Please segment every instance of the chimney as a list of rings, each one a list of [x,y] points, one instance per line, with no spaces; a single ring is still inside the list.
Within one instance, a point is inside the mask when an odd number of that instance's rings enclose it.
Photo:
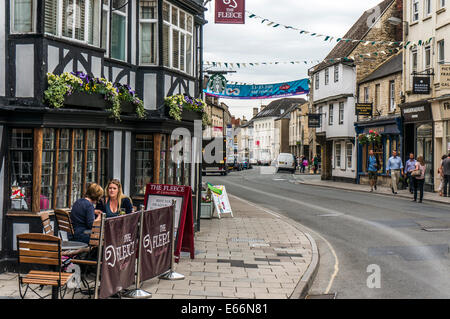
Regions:
[[[253,108],[253,115],[254,117],[259,113],[258,108]]]
[[[261,111],[264,110],[267,105],[261,105]]]

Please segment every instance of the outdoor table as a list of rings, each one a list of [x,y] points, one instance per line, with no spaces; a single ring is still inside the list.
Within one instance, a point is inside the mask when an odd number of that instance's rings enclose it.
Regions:
[[[88,247],[88,244],[84,243],[85,242],[73,241],[62,241],[61,245],[61,249],[64,250],[75,250],[83,248]]]

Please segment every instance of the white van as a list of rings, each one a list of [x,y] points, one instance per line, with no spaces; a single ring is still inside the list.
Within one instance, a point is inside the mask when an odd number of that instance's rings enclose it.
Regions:
[[[275,164],[276,166],[276,170],[277,172],[282,169],[289,170],[293,173],[295,173],[295,162],[294,157],[292,154],[288,153],[280,153]]]

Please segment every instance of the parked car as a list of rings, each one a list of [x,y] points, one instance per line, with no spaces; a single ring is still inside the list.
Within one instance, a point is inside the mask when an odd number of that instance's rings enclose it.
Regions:
[[[250,166],[257,165],[258,165],[258,161],[255,159],[253,158],[249,160],[249,162]]]
[[[294,155],[293,155],[289,153],[280,153],[277,159],[275,164],[277,173],[280,170],[288,170],[292,172],[293,173],[295,173],[295,162]]]

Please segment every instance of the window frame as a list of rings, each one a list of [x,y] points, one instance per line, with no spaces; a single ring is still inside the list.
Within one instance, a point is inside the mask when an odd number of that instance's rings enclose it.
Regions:
[[[335,83],[339,82],[339,64],[336,64],[334,67],[334,81]]]
[[[126,12],[123,12],[119,10],[114,10],[112,3],[113,0],[111,0],[110,4],[109,25],[110,23],[109,30],[109,38],[108,36],[109,42],[109,57],[112,59],[120,61],[127,62],[128,60],[128,49],[129,45],[128,41],[129,21],[128,17],[129,13],[129,8],[130,2],[127,2],[125,6],[122,8],[126,8]],[[124,52],[124,56],[123,58],[113,57],[112,52],[113,45],[112,44],[112,40],[113,18],[114,14],[124,17],[125,17],[125,33],[124,31],[125,37],[124,41],[125,45]]]
[[[99,33],[98,43],[90,43],[89,38],[89,22],[91,14],[94,22],[94,17],[93,13],[96,10],[92,10],[92,13],[89,7],[89,0],[85,0],[85,6],[84,29],[84,40],[80,40],[75,37],[76,28],[73,28],[72,33],[72,37],[70,37],[63,35],[63,8],[64,10],[63,1],[65,0],[54,0],[57,2],[56,23],[56,30],[55,34],[48,32],[46,32],[44,28],[44,34],[60,38],[66,40],[92,46],[98,47],[102,47],[102,23],[103,5],[103,1],[101,0],[96,1],[99,11],[97,16],[98,22],[98,26],[97,30],[93,31]],[[75,0],[68,0],[73,4]],[[74,20],[74,24],[76,23],[76,19],[72,19]],[[45,15],[44,20],[45,22]]]
[[[420,7],[419,0],[413,0],[412,3],[412,10],[411,8],[412,18],[411,16],[412,22],[420,21],[419,20],[420,18],[419,14],[420,10]]]
[[[334,119],[334,104],[332,103],[330,104],[329,105],[329,118],[328,125],[331,126],[333,125]]]
[[[317,72],[315,75],[315,89],[318,90],[320,86],[320,72]]]
[[[353,169],[353,144],[351,143],[346,143],[346,165],[347,169]],[[350,145],[350,148],[349,147]],[[349,151],[350,150],[350,153]]]
[[[433,0],[425,0],[424,3],[424,18],[431,16],[433,7],[432,4]]]
[[[195,45],[194,40],[194,32],[195,28],[194,23],[194,16],[190,14],[186,11],[166,1],[163,1],[163,5],[168,5],[169,9],[168,13],[169,21],[165,21],[164,17],[162,23],[164,31],[164,27],[168,27],[168,34],[169,40],[167,44],[168,58],[168,66],[166,66],[162,60],[162,65],[171,69],[193,76],[195,68],[194,63],[194,49]],[[173,55],[174,53],[174,32],[178,32],[178,68],[174,67]],[[187,55],[187,43],[186,39],[190,36],[191,43],[191,54]],[[184,14],[185,20],[185,30],[180,25],[180,12]],[[178,10],[177,19],[178,19],[177,24],[172,23],[174,9]],[[181,54],[181,38],[184,37],[184,55]],[[184,60],[184,70],[181,69],[181,59],[182,55]],[[189,17],[191,20],[191,27],[188,31],[188,23]],[[190,64],[190,73],[187,72],[187,65]],[[187,56],[190,56],[190,60],[187,64]],[[162,59],[164,58],[164,53],[163,54]],[[163,47],[163,52],[165,48]]]
[[[369,102],[369,88],[370,90],[369,86],[365,86],[367,87],[364,87],[364,102],[367,103]]]
[[[342,154],[342,146],[340,142],[335,142],[335,168],[341,168],[342,160],[341,156]],[[338,145],[339,147],[339,153],[338,150]]]
[[[36,0],[31,0],[31,20],[32,18],[31,25],[31,31],[24,31],[26,32],[20,31],[16,31],[15,28],[15,4],[16,0],[10,0],[10,13],[11,11],[10,18],[11,16],[10,23],[10,33],[13,34],[31,34],[36,33],[37,21],[36,23],[37,15],[37,11]]]
[[[411,64],[412,70],[413,72],[417,72],[419,66],[418,65],[419,60],[418,57],[418,51],[417,46],[415,46],[411,48]]]
[[[343,125],[344,121],[345,103],[343,102],[339,102],[339,109],[338,114],[339,112],[338,121],[339,125]]]
[[[158,51],[159,44],[158,37],[159,31],[158,18],[158,14],[159,10],[158,3],[159,2],[155,1],[156,5],[156,18],[151,19],[143,18],[141,16],[141,7],[138,3],[139,9],[139,23],[138,21],[139,27],[139,64],[142,65],[157,65],[159,60],[159,49]],[[143,52],[142,45],[143,24],[147,24],[150,25],[154,24],[155,25],[154,34],[156,36],[154,52],[155,52],[155,57],[153,58],[154,62],[152,63],[147,62],[143,62],[142,55]]]
[[[424,70],[428,70],[432,68],[433,61],[432,60],[432,51],[431,44],[424,47]],[[429,56],[429,64],[427,64],[427,59]]]
[[[395,80],[391,80],[390,82],[389,80],[389,111],[391,112],[395,112],[396,108],[395,97]]]
[[[325,85],[328,85],[329,83],[329,68],[326,68],[325,71]]]
[[[445,39],[443,39],[437,42],[438,52],[438,63],[441,64],[445,63]]]

